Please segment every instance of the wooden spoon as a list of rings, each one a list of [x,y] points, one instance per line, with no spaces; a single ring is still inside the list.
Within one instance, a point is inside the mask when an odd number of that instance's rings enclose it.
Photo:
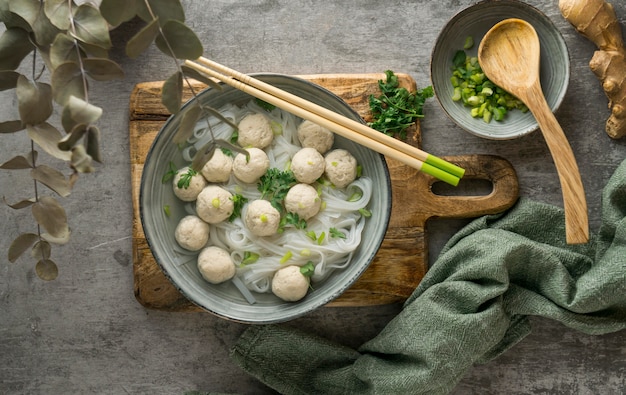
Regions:
[[[525,103],[537,121],[552,155],[560,180],[564,202],[566,239],[568,244],[579,244],[589,242],[589,232],[587,207],[585,194],[577,164],[568,140],[546,101],[540,83],[540,43],[536,31],[528,22],[514,18],[501,21],[491,28],[481,41],[478,52],[479,63],[487,77],[493,82],[517,97]]]

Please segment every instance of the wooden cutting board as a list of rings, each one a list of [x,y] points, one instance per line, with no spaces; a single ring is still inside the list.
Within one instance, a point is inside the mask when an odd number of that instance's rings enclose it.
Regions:
[[[513,205],[518,197],[518,183],[515,171],[509,162],[499,157],[487,155],[465,155],[444,158],[466,169],[466,174],[461,183],[469,179],[482,179],[490,181],[493,186],[491,194],[480,196],[446,196],[433,193],[432,187],[436,180],[394,160],[387,160],[392,181],[392,211],[388,228],[380,250],[369,268],[353,286],[328,306],[357,306],[386,304],[404,301],[413,291],[426,273],[428,262],[428,242],[425,232],[426,222],[432,218],[469,218],[503,211]],[[163,81],[141,83],[135,86],[130,98],[130,146],[133,210],[133,235],[134,291],[137,299],[144,307],[172,311],[197,311],[201,310],[178,292],[165,276],[156,263],[147,244],[140,220],[138,202],[141,175],[145,158],[152,142],[160,128],[170,115],[159,101]],[[338,95],[356,110],[366,121],[371,119],[368,100],[370,94],[379,95],[378,81],[385,78],[385,74],[331,74],[299,76],[324,87]],[[408,142],[419,147],[421,143],[420,127],[417,123],[409,133]],[[407,74],[397,74],[402,85],[411,91],[416,89],[415,81]],[[205,87],[197,82],[196,89]],[[191,96],[187,90],[185,100]]]

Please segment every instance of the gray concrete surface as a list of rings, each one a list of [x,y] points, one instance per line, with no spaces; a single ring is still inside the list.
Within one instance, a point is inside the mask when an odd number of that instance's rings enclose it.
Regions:
[[[171,313],[144,309],[133,297],[128,132],[128,97],[137,82],[167,78],[173,64],[153,49],[140,59],[128,60],[119,49],[112,56],[123,65],[127,77],[122,81],[92,84],[92,102],[103,107],[106,114],[101,121],[104,163],[95,174],[81,177],[72,195],[64,201],[74,234],[70,244],[53,250],[53,257],[60,265],[60,274],[55,282],[43,282],[35,276],[33,263],[27,258],[10,265],[5,254],[11,241],[20,233],[35,230],[28,210],[17,212],[3,206],[0,214],[0,394],[180,394],[189,389],[258,394],[273,392],[238,369],[228,359],[228,349],[246,327],[203,313]],[[438,32],[453,14],[472,3],[468,0],[413,1],[255,0],[212,1],[184,0],[189,25],[199,33],[209,57],[244,72],[268,71],[291,74],[381,72],[387,69],[411,74],[421,87],[429,83],[429,55]],[[585,335],[548,320],[535,317],[531,336],[490,363],[472,368],[453,393],[458,394],[622,394],[626,385],[626,345],[624,332],[600,336]],[[587,65],[595,46],[577,34],[558,12],[557,1],[528,1],[550,16],[563,35],[571,52],[571,82],[565,101],[557,116],[569,136],[580,162],[588,199],[592,229],[599,226],[600,190],[619,163],[626,157],[626,141],[613,141],[604,133],[604,122],[608,114],[604,94]],[[510,160],[518,171],[522,195],[561,206],[559,183],[549,153],[539,134],[508,142],[487,141],[469,135],[450,122],[433,99],[427,104],[423,132],[423,148],[434,154],[498,154]],[[323,308],[290,324],[354,347],[375,336],[400,309],[399,305],[365,308]],[[12,202],[22,197],[32,189],[27,177],[0,171],[0,193]],[[434,220],[429,225],[432,260],[444,243],[464,222]],[[26,139],[3,135],[0,139],[0,163],[8,159],[12,153],[30,149]],[[11,94],[1,93],[0,122],[17,117],[16,101]],[[626,3],[614,0],[615,8],[623,27],[626,23]],[[117,45],[129,37],[133,26],[114,33]]]

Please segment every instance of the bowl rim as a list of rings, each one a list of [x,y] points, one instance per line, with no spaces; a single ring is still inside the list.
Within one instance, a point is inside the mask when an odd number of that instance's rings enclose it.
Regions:
[[[188,300],[194,305],[207,312],[230,321],[248,324],[269,324],[289,321],[310,313],[340,296],[356,282],[369,267],[375,258],[385,238],[386,231],[382,232],[381,236],[369,243],[374,247],[370,256],[363,257],[367,262],[360,266],[358,271],[344,283],[339,283],[336,290],[324,298],[320,298],[309,306],[287,316],[282,316],[274,318],[262,318],[256,319],[239,317],[226,311],[212,309],[199,302],[176,282],[159,257],[155,249],[157,241],[152,239],[151,231],[146,226],[146,207],[142,203],[146,198],[146,172],[144,171],[141,176],[138,200],[139,204],[139,215],[145,239],[157,265],[172,285]],[[326,88],[300,77],[280,73],[260,72],[247,74],[258,79],[271,78],[285,78],[306,85],[324,94],[330,99],[334,99],[350,113],[355,119],[364,124],[365,122],[355,109],[339,96]],[[389,224],[393,204],[391,179],[388,165],[384,155],[372,151],[380,161],[381,168],[387,193],[386,214],[382,216],[383,223],[377,223],[376,225],[386,230]],[[159,139],[170,123],[175,121],[176,113],[168,117],[155,136],[146,155],[144,166],[155,153],[158,146]],[[211,94],[208,92],[216,90],[208,86],[182,105],[177,115],[203,95]],[[229,91],[237,90],[221,82],[217,83]],[[299,302],[284,302],[283,303],[298,306]]]
[[[548,26],[549,26],[554,35],[564,52],[565,58],[564,67],[566,71],[564,74],[566,77],[563,81],[562,87],[559,91],[554,104],[550,106],[553,113],[557,112],[565,99],[568,90],[571,77],[571,57],[569,49],[562,33],[550,18],[543,12],[536,7],[521,0],[480,0],[454,13],[439,32],[436,38],[431,52],[429,64],[430,75],[430,79],[437,101],[447,117],[463,130],[475,136],[491,140],[512,140],[526,136],[538,130],[539,126],[534,117],[532,124],[523,130],[501,136],[485,133],[475,130],[460,123],[449,111],[448,107],[442,102],[442,98],[438,95],[434,78],[434,64],[433,60],[439,49],[439,42],[446,33],[446,28],[454,23],[459,19],[479,8],[484,7],[488,4],[495,6],[503,5],[521,8],[525,8]]]

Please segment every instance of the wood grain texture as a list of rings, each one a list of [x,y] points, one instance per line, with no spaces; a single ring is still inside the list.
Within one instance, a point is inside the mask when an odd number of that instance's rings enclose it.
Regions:
[[[428,262],[428,246],[425,228],[428,220],[433,217],[450,218],[466,218],[504,211],[514,203],[518,196],[518,185],[515,171],[507,161],[499,157],[487,155],[468,155],[445,158],[466,169],[465,179],[488,179],[493,185],[492,193],[484,196],[443,196],[434,194],[431,187],[438,180],[391,159],[387,160],[392,182],[392,211],[385,238],[374,260],[368,269],[350,289],[327,305],[332,306],[357,306],[386,304],[404,301],[410,295],[426,273]],[[138,195],[143,164],[151,144],[161,126],[169,115],[160,102],[161,81],[137,84],[131,96],[129,129],[133,202],[133,242],[134,290],[137,300],[146,307],[170,311],[195,311],[200,309],[180,294],[160,269],[151,253],[144,236],[139,217]],[[379,94],[377,81],[384,78],[384,74],[331,74],[300,76],[328,89],[342,98],[366,120],[370,119],[368,99],[370,94]],[[421,143],[419,123],[409,131],[408,141],[419,148]],[[416,89],[414,80],[406,74],[398,74],[402,86],[412,90]],[[203,89],[203,84],[194,82],[194,89]],[[184,97],[191,97],[188,90]]]
[[[576,159],[565,133],[553,113],[542,91],[540,79],[540,42],[536,31],[530,23],[519,19],[508,19],[498,23],[488,31],[480,44],[478,57],[485,74],[496,84],[510,92],[524,102],[534,116],[550,151],[558,173],[562,191],[565,213],[565,225],[566,239],[569,244],[583,244],[589,241],[588,213],[585,193]]]

